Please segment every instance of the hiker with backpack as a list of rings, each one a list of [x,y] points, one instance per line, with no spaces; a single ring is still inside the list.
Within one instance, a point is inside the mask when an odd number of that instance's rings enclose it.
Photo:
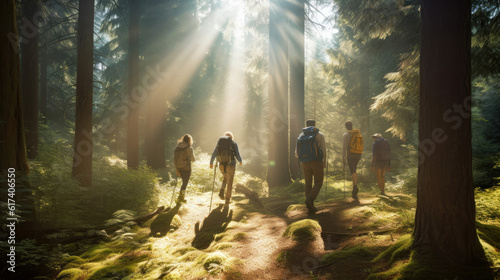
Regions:
[[[221,188],[219,192],[219,197],[221,200],[225,200],[225,205],[229,205],[232,194],[232,188],[235,172],[237,159],[240,165],[242,165],[242,159],[239,152],[238,145],[234,140],[233,134],[230,132],[226,132],[224,136],[220,137],[214,150],[210,162],[210,167],[212,170],[214,160],[217,159],[221,173],[223,174],[223,180]]]
[[[324,176],[324,169],[327,163],[326,152],[326,146],[324,134],[320,132],[318,128],[315,127],[315,120],[306,120],[306,127],[301,130],[303,131],[298,138],[295,151],[296,156],[302,164],[305,180],[305,193],[306,199],[305,203],[309,214],[314,214],[318,209],[314,206],[314,202],[322,187]],[[314,187],[313,184],[313,179],[314,181]]]
[[[342,157],[344,169],[345,171],[345,167],[346,161],[349,168],[351,174],[353,185],[351,196],[355,201],[359,200],[357,195],[359,190],[357,186],[357,166],[360,160],[363,150],[363,137],[361,134],[359,129],[353,129],[352,121],[348,121],[345,123],[345,127],[348,131],[343,134],[343,152]]]
[[[186,188],[191,175],[191,162],[195,162],[194,152],[192,147],[193,143],[193,139],[191,135],[186,134],[178,140],[178,144],[174,152],[174,163],[176,170],[177,177],[181,177],[183,182],[181,188],[178,199],[179,202],[186,202],[185,197]]]
[[[380,133],[377,133],[371,136],[374,141],[373,148],[373,156],[371,166],[371,170],[375,172],[376,174],[378,186],[380,191],[380,195],[385,195],[385,178],[384,176],[386,171],[391,169],[390,163],[391,155],[391,150],[389,142],[385,139],[384,139]]]

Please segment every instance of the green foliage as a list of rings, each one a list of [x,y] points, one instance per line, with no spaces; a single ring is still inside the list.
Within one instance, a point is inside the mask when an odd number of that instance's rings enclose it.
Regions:
[[[158,203],[157,181],[155,173],[144,167],[137,170],[131,170],[127,169],[123,160],[116,156],[110,155],[110,151],[101,146],[97,146],[95,156],[98,160],[94,160],[93,169],[93,187],[89,189],[80,187],[77,181],[71,177],[72,147],[71,141],[56,136],[46,127],[47,132],[40,145],[38,158],[30,162],[31,167],[30,178],[31,185],[35,188],[36,207],[38,221],[43,228],[79,228],[91,225],[101,224],[104,220],[109,219],[114,212],[120,209],[128,209],[141,213],[145,213],[156,207]]]
[[[293,240],[301,242],[313,241],[316,240],[317,236],[321,231],[321,227],[317,221],[309,219],[305,219],[293,223],[287,226],[286,230],[284,231],[283,236],[292,238]]]
[[[482,222],[499,221],[500,219],[500,187],[496,187],[488,189],[482,190],[477,188],[475,192],[476,210],[476,214],[477,220]]]
[[[411,247],[413,243],[413,238],[409,235],[405,235],[400,237],[398,242],[387,249],[378,255],[372,262],[378,262],[383,261],[392,264],[396,261],[409,258],[411,251]]]

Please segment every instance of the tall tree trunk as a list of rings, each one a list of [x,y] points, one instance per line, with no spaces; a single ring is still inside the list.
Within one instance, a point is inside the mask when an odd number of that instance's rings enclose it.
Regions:
[[[22,6],[24,17],[34,30],[25,30],[24,34],[20,34],[22,37],[21,51],[22,59],[21,76],[24,118],[26,138],[27,152],[28,158],[32,159],[36,157],[38,153],[38,123],[39,119],[38,98],[38,66],[38,45],[39,41],[38,30],[38,26],[36,26],[35,14],[39,11],[39,4],[37,0],[31,1],[23,1]]]
[[[287,27],[286,15],[284,13],[284,5],[282,0],[270,0],[270,7],[269,32],[269,144],[268,175],[267,180],[270,187],[280,186],[290,183],[289,162],[289,152],[288,145],[289,141],[288,134],[288,49],[288,43],[285,34]]]
[[[138,99],[134,93],[134,88],[138,86],[139,82],[139,34],[140,4],[139,0],[129,0],[129,46],[128,69],[128,73],[129,113],[127,123],[127,167],[137,169],[139,165],[139,108]]]
[[[370,107],[372,100],[370,93],[370,63],[366,61],[367,59],[364,61],[360,62],[360,68],[359,73],[360,83],[359,112],[358,117],[359,115],[359,128],[361,129],[361,133],[370,133]],[[365,56],[367,56],[366,53],[365,51]]]
[[[300,171],[299,170],[300,166],[295,157],[295,149],[296,141],[301,132],[301,129],[304,125],[305,119],[304,115],[305,105],[304,99],[305,89],[305,76],[304,61],[305,57],[304,48],[305,11],[305,4],[304,0],[294,0],[289,3],[291,12],[290,25],[291,25],[290,38],[290,110],[290,143],[289,147],[290,153],[290,172],[293,179],[298,179]]]
[[[77,71],[76,94],[76,107],[75,128],[74,151],[72,175],[79,180],[83,187],[91,187],[92,183],[92,156],[93,152],[92,131],[92,113],[93,91],[93,37],[94,15],[94,1],[91,0],[87,1],[79,1],[79,16],[77,30]]]
[[[475,275],[487,271],[488,266],[485,262],[485,255],[477,236],[475,224],[475,210],[474,191],[472,183],[471,138],[471,89],[470,30],[471,4],[470,0],[423,0],[421,9],[422,25],[421,44],[419,137],[419,164],[417,184],[417,205],[414,236],[414,247],[419,256],[446,264],[453,270],[451,278],[470,279],[488,279],[492,278],[463,278],[462,273],[470,272],[473,266]]]
[[[48,66],[47,59],[43,53],[42,54],[40,61],[40,100],[39,105],[40,115],[42,119],[42,121],[45,125],[47,122],[47,68]]]
[[[24,130],[22,106],[22,98],[20,78],[20,64],[17,29],[15,0],[0,1],[0,36],[5,39],[0,40],[0,59],[1,63],[0,72],[0,170],[2,194],[0,196],[2,202],[9,203],[4,207],[15,205],[16,209],[5,213],[9,220],[5,223],[17,223],[20,221],[10,219],[21,210],[25,221],[15,225],[18,239],[32,237],[33,229],[37,228],[36,218],[31,187],[27,178],[29,171]],[[14,188],[8,184],[7,178],[9,178],[9,183],[14,184]],[[13,203],[7,199],[12,199]]]
[[[20,80],[20,65],[18,43],[20,43],[16,40],[17,30],[15,0],[6,0],[0,2],[0,36],[5,39],[0,41],[0,56],[1,60],[0,75],[0,117],[0,169],[2,173],[9,168],[14,168],[18,171],[29,173],[29,168],[27,158],[25,137],[22,114],[22,104]],[[2,189],[7,189],[4,185]],[[6,183],[6,180],[1,181]]]

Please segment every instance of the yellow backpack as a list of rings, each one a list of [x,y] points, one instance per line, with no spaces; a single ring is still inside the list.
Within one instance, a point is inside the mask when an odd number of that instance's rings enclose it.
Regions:
[[[351,137],[350,136],[349,151],[350,153],[359,154],[361,154],[363,151],[363,137],[361,134],[359,129],[355,129],[350,131]]]

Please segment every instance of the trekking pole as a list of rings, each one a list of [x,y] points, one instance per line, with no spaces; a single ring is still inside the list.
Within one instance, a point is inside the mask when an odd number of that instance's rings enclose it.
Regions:
[[[175,194],[175,190],[178,182],[178,176],[176,175],[174,188],[172,194],[171,202],[170,203],[170,208],[172,204],[174,199]]]
[[[326,160],[326,170],[325,185],[324,203],[326,204],[327,196],[327,191],[328,183],[327,185],[328,179],[328,160]]]
[[[211,196],[209,210],[209,215],[211,211],[211,206],[212,202],[214,189],[215,185],[216,171],[218,164],[217,162],[216,165],[214,167],[214,173],[213,184]]]
[[[345,197],[345,179],[346,181],[345,176],[345,163],[343,159],[343,174],[344,188],[343,195],[344,193],[344,199]]]

